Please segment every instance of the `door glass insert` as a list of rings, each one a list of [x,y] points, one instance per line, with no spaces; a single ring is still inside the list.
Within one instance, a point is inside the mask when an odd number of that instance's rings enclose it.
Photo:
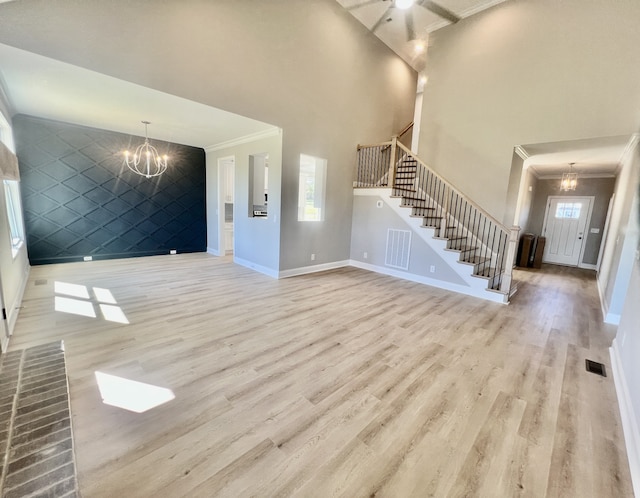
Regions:
[[[579,219],[581,210],[582,203],[578,202],[572,203],[558,203],[556,209],[555,218],[575,219]]]

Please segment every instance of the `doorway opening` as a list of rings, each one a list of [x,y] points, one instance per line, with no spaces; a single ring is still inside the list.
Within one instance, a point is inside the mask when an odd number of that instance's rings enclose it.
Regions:
[[[547,239],[543,255],[543,262],[571,266],[579,266],[584,253],[587,227],[590,222],[594,200],[593,196],[578,197],[574,196],[549,196],[545,216],[542,233]]]
[[[231,254],[234,252],[234,218],[235,196],[235,155],[218,159],[218,165],[219,207],[218,211],[219,215],[219,234],[218,238],[219,244],[218,248],[220,256]]]

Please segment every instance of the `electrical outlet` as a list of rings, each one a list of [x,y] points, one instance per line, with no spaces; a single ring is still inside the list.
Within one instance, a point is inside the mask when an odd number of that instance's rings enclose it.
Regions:
[[[173,250],[170,250],[170,254],[173,255],[177,254],[177,251],[175,249],[171,249]]]
[[[82,259],[84,259],[84,261],[92,261],[92,256],[86,256]]]
[[[312,253],[311,256],[311,260],[314,261],[316,256],[315,253]]]
[[[363,254],[364,259],[368,259],[368,254],[369,253],[365,252]]]
[[[430,265],[430,272],[433,273],[436,271],[436,266],[434,265]]]

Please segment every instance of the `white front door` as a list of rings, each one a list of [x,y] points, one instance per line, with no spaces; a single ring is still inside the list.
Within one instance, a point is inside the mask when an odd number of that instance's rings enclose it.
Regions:
[[[547,205],[547,211],[542,235],[546,237],[546,242],[543,255],[543,262],[574,266],[578,266],[586,237],[586,228],[591,212],[593,197],[574,197],[570,196],[564,197],[550,196]]]

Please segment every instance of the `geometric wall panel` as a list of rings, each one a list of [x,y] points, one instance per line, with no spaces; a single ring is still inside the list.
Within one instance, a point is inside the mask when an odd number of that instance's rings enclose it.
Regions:
[[[205,177],[205,154],[203,149],[154,140],[149,141],[162,153],[170,156],[169,168],[161,176],[147,179],[132,172],[123,164],[122,151],[143,142],[144,138],[22,115],[13,117],[13,128],[19,165],[28,254],[32,265],[82,260],[86,256],[101,259],[167,254],[172,249],[182,252],[206,252]]]

